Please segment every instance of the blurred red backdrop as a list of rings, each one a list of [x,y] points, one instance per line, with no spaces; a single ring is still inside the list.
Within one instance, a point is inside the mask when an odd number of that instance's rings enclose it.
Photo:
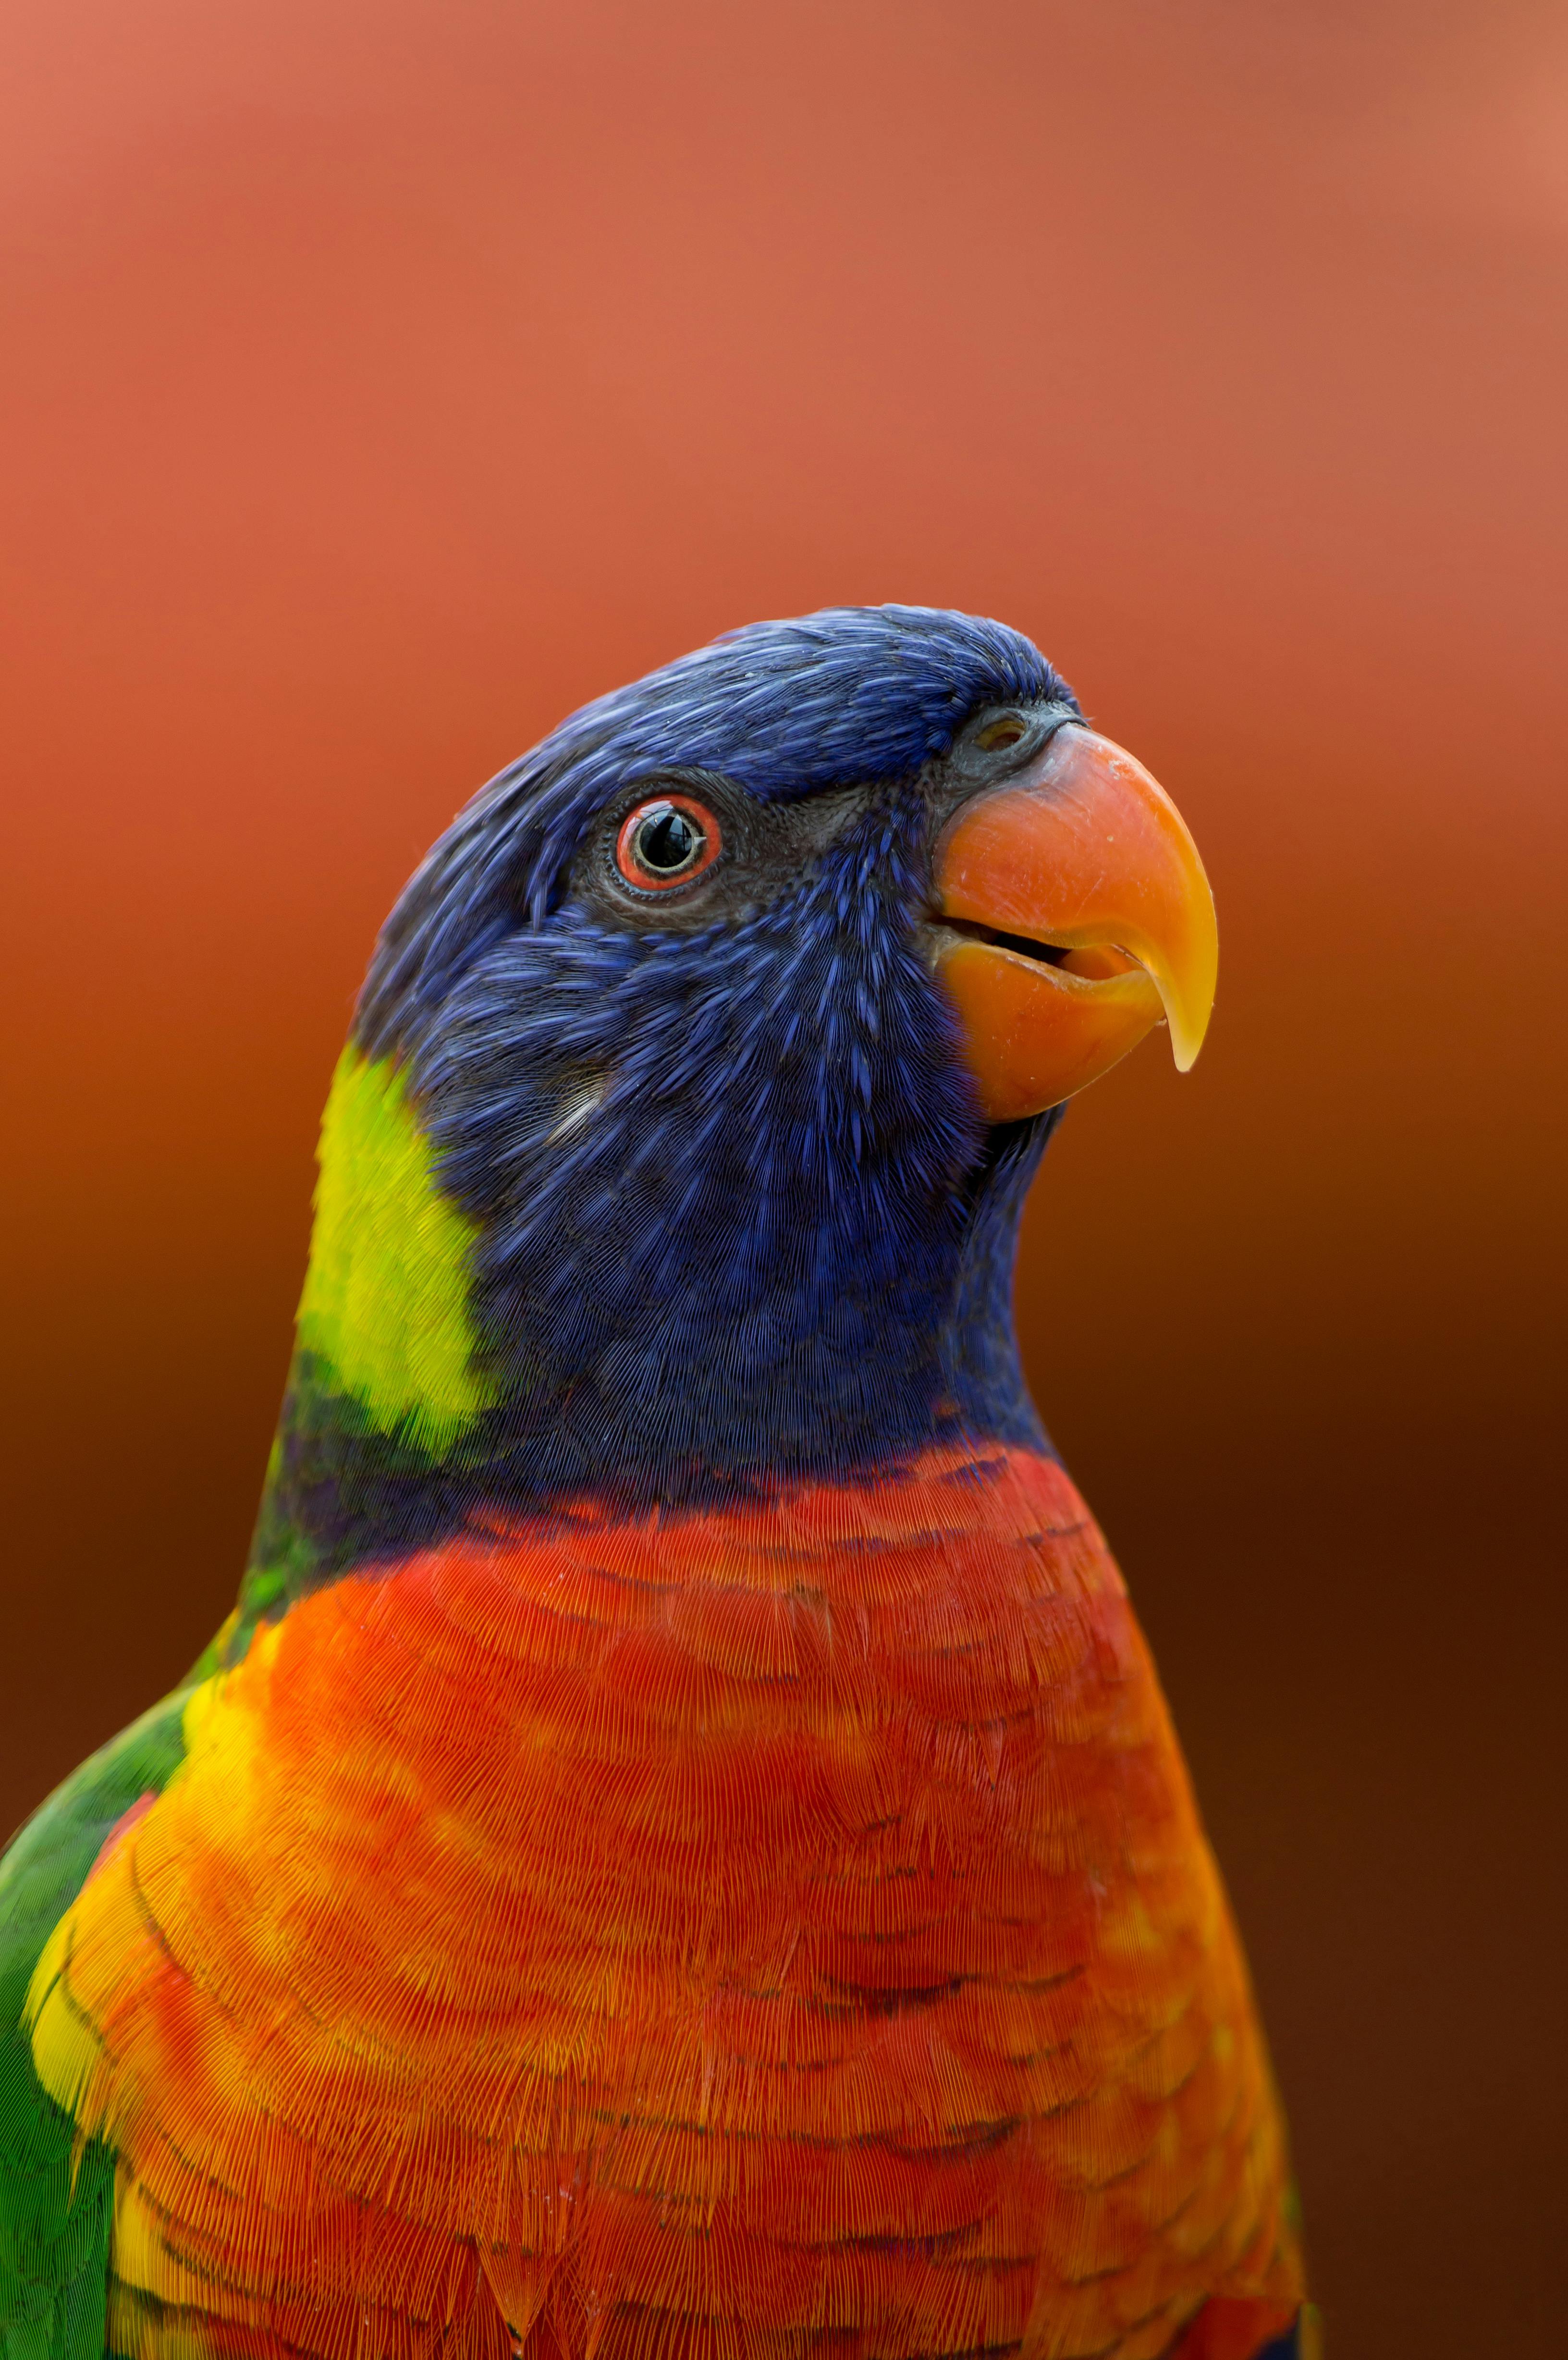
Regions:
[[[1562,992],[1568,38],[1553,8],[1404,0],[778,0],[770,6],[461,0],[20,0],[1,28],[7,803],[6,1501],[0,1818],[6,1822],[181,1671],[227,1607],[244,1552],[303,1267],[315,1118],[374,928],[410,865],[469,790],[579,701],[744,618],[887,596],[994,612],[1028,629],[1179,797],[1216,880],[1225,958],[1211,1047],[1187,1083],[1148,1051],[1074,1110],[1031,1207],[1020,1293],[1032,1370],[1049,1420],[1120,1550],[1158,1647],[1252,1949],[1289,2098],[1334,2360],[1556,2353],[1563,2335],[1561,1590]]]

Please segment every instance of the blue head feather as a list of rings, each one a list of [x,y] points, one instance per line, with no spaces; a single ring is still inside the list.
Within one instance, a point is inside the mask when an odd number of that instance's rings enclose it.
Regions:
[[[764,802],[791,802],[841,784],[905,779],[947,749],[970,712],[989,702],[1074,700],[1031,642],[1001,624],[943,610],[892,606],[827,609],[809,617],[749,625],[581,709],[476,794],[411,880],[385,929],[360,1007],[360,1038],[376,1054],[436,1011],[450,978],[517,925],[520,903],[536,927],[547,920],[583,827],[609,797],[640,772],[677,764],[723,772]]]
[[[740,630],[581,710],[474,798],[408,885],[379,943],[356,1021],[363,1047],[403,1060],[446,1188],[478,1226],[474,1311],[499,1403],[438,1468],[365,1433],[296,1374],[270,1510],[323,1566],[406,1544],[486,1503],[530,1508],[589,1491],[637,1505],[754,1491],[794,1475],[892,1465],[942,1437],[1045,1443],[1019,1371],[1008,1299],[1018,1218],[1051,1120],[988,1131],[958,1054],[955,1021],[918,946],[930,887],[921,774],[978,707],[1073,698],[1030,642],[1001,625],[943,611],[840,609]],[[855,815],[783,890],[755,911],[700,933],[616,928],[571,899],[572,857],[604,804],[642,776],[673,767],[720,772],[761,802],[794,802],[830,789],[862,788]]]

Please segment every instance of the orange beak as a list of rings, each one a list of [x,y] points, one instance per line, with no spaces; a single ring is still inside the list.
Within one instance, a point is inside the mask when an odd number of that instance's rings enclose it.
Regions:
[[[979,795],[960,809],[937,845],[933,880],[941,914],[937,971],[961,1019],[967,1058],[987,1118],[999,1123],[1040,1112],[1094,1081],[1164,1020],[1178,1069],[1189,1070],[1204,1037],[1216,984],[1217,934],[1211,890],[1193,840],[1171,799],[1136,759],[1106,738],[1073,723],[1058,729],[1040,756],[1008,783]]]

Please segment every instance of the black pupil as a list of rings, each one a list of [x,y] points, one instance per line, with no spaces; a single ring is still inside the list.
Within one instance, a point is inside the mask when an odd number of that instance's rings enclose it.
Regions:
[[[691,866],[701,851],[704,839],[702,831],[691,816],[675,807],[666,807],[651,814],[639,825],[635,841],[637,858],[646,870],[661,875],[672,875]]]

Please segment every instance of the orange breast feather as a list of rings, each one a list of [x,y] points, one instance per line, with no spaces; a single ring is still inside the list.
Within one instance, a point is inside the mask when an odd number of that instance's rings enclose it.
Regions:
[[[895,2360],[1021,2345],[1029,2360],[1159,2354],[1212,2293],[1283,2325],[1299,2291],[1279,2131],[1236,1941],[1148,1658],[1105,1548],[1060,1470],[1018,1453],[976,1467],[934,1455],[896,1480],[807,1489],[771,1507],[617,1524],[594,1513],[485,1531],[309,1597],[191,1700],[186,1765],[103,1860],[52,1939],[28,2002],[44,2082],[119,2156],[109,2343],[127,2359],[503,2360],[519,2344],[537,2360]]]

